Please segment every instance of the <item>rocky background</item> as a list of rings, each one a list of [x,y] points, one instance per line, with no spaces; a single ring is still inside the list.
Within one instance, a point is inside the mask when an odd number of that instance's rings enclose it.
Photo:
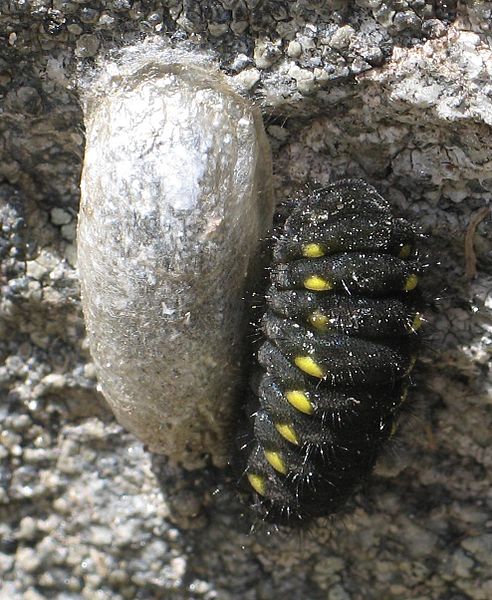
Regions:
[[[0,6],[0,247],[2,292],[0,306],[0,600],[79,599],[323,599],[486,600],[492,597],[492,403],[489,365],[492,331],[492,269],[489,202],[492,189],[492,3],[479,0],[314,0],[310,1],[212,0],[3,0]],[[274,156],[275,186],[279,200],[345,175],[364,177],[421,228],[431,264],[426,284],[430,297],[428,336],[415,380],[413,414],[399,439],[364,490],[351,501],[345,514],[293,534],[256,524],[237,498],[231,478],[211,470],[186,473],[151,453],[116,423],[96,389],[95,375],[85,344],[76,267],[75,236],[85,132],[77,91],[77,74],[114,49],[152,36],[162,37],[177,45],[186,41],[215,53],[223,71],[240,82],[262,109]]]

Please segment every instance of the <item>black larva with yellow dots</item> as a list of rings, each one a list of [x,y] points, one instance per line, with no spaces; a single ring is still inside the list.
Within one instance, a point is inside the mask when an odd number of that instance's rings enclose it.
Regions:
[[[384,444],[392,434],[405,396],[418,345],[418,331],[422,322],[418,284],[422,265],[415,245],[416,235],[408,222],[393,216],[389,204],[371,186],[360,180],[343,180],[302,199],[287,219],[275,245],[262,327],[265,338],[258,351],[258,367],[251,378],[252,402],[248,409],[253,418],[248,438],[242,446],[245,480],[255,496],[254,507],[261,517],[271,521],[292,523],[335,513],[361,481],[369,475]]]

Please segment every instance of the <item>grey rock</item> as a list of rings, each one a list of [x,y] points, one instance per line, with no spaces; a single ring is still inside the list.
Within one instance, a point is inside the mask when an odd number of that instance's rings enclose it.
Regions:
[[[64,225],[68,224],[72,220],[72,216],[69,212],[59,208],[54,207],[51,211],[51,219],[54,225]]]
[[[334,48],[340,50],[349,46],[350,42],[353,37],[355,33],[354,29],[349,26],[339,27],[332,36],[330,40],[329,45]]]

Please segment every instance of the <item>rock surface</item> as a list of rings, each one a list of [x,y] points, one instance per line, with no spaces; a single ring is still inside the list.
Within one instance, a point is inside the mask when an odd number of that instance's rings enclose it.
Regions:
[[[0,357],[0,599],[244,598],[379,599],[486,600],[492,596],[490,560],[491,532],[492,405],[490,372],[492,272],[489,201],[492,190],[491,123],[492,3],[483,1],[379,0],[278,1],[236,0],[139,2],[124,0],[9,0],[0,12],[1,173],[0,195],[2,294],[0,302]],[[275,188],[279,199],[297,195],[307,186],[344,176],[365,178],[406,215],[421,224],[432,265],[428,294],[440,297],[429,309],[429,344],[422,356],[414,394],[415,412],[394,453],[341,517],[318,523],[307,534],[250,530],[250,519],[235,496],[234,484],[212,469],[184,473],[154,455],[115,422],[96,389],[95,372],[85,344],[74,244],[84,140],[83,120],[76,87],[77,73],[111,50],[151,35],[167,38],[177,46],[186,40],[214,52],[222,70],[242,85],[261,108],[274,153]]]

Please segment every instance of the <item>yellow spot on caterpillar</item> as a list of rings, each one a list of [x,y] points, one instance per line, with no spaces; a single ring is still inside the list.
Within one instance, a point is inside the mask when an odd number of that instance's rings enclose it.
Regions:
[[[324,246],[316,243],[308,243],[303,246],[302,251],[302,255],[307,258],[316,258],[324,256],[326,252]]]
[[[317,329],[323,332],[329,330],[329,318],[325,315],[318,311],[314,311],[308,318],[309,323]]]
[[[417,287],[418,282],[418,278],[416,274],[411,274],[406,280],[404,286],[404,290],[407,291],[411,291]]]
[[[287,467],[280,453],[275,451],[269,450],[265,450],[264,453],[266,459],[273,468],[277,471],[283,474],[287,474]]]
[[[304,280],[303,284],[305,288],[310,290],[317,291],[325,291],[333,289],[333,283],[327,280],[322,277],[315,275],[311,275]]]
[[[420,313],[416,313],[412,322],[411,327],[411,331],[415,332],[419,330],[423,322],[422,316]]]
[[[299,440],[297,435],[292,425],[285,423],[278,423],[274,425],[281,436],[291,443],[295,445],[299,445]]]
[[[397,422],[395,420],[392,425],[391,430],[389,436],[391,438],[396,434],[399,428],[399,426]]]
[[[247,477],[252,488],[260,495],[264,496],[266,492],[265,479],[260,475],[252,473],[247,473]]]
[[[401,258],[406,258],[411,254],[412,248],[410,244],[404,244],[401,248],[399,254],[397,255]]]
[[[308,415],[313,414],[314,410],[313,406],[310,401],[306,393],[302,391],[297,390],[286,391],[285,396],[288,402],[295,408],[299,411]]]
[[[304,372],[314,377],[321,379],[325,377],[325,373],[323,369],[309,356],[296,356],[294,360],[295,365]]]

